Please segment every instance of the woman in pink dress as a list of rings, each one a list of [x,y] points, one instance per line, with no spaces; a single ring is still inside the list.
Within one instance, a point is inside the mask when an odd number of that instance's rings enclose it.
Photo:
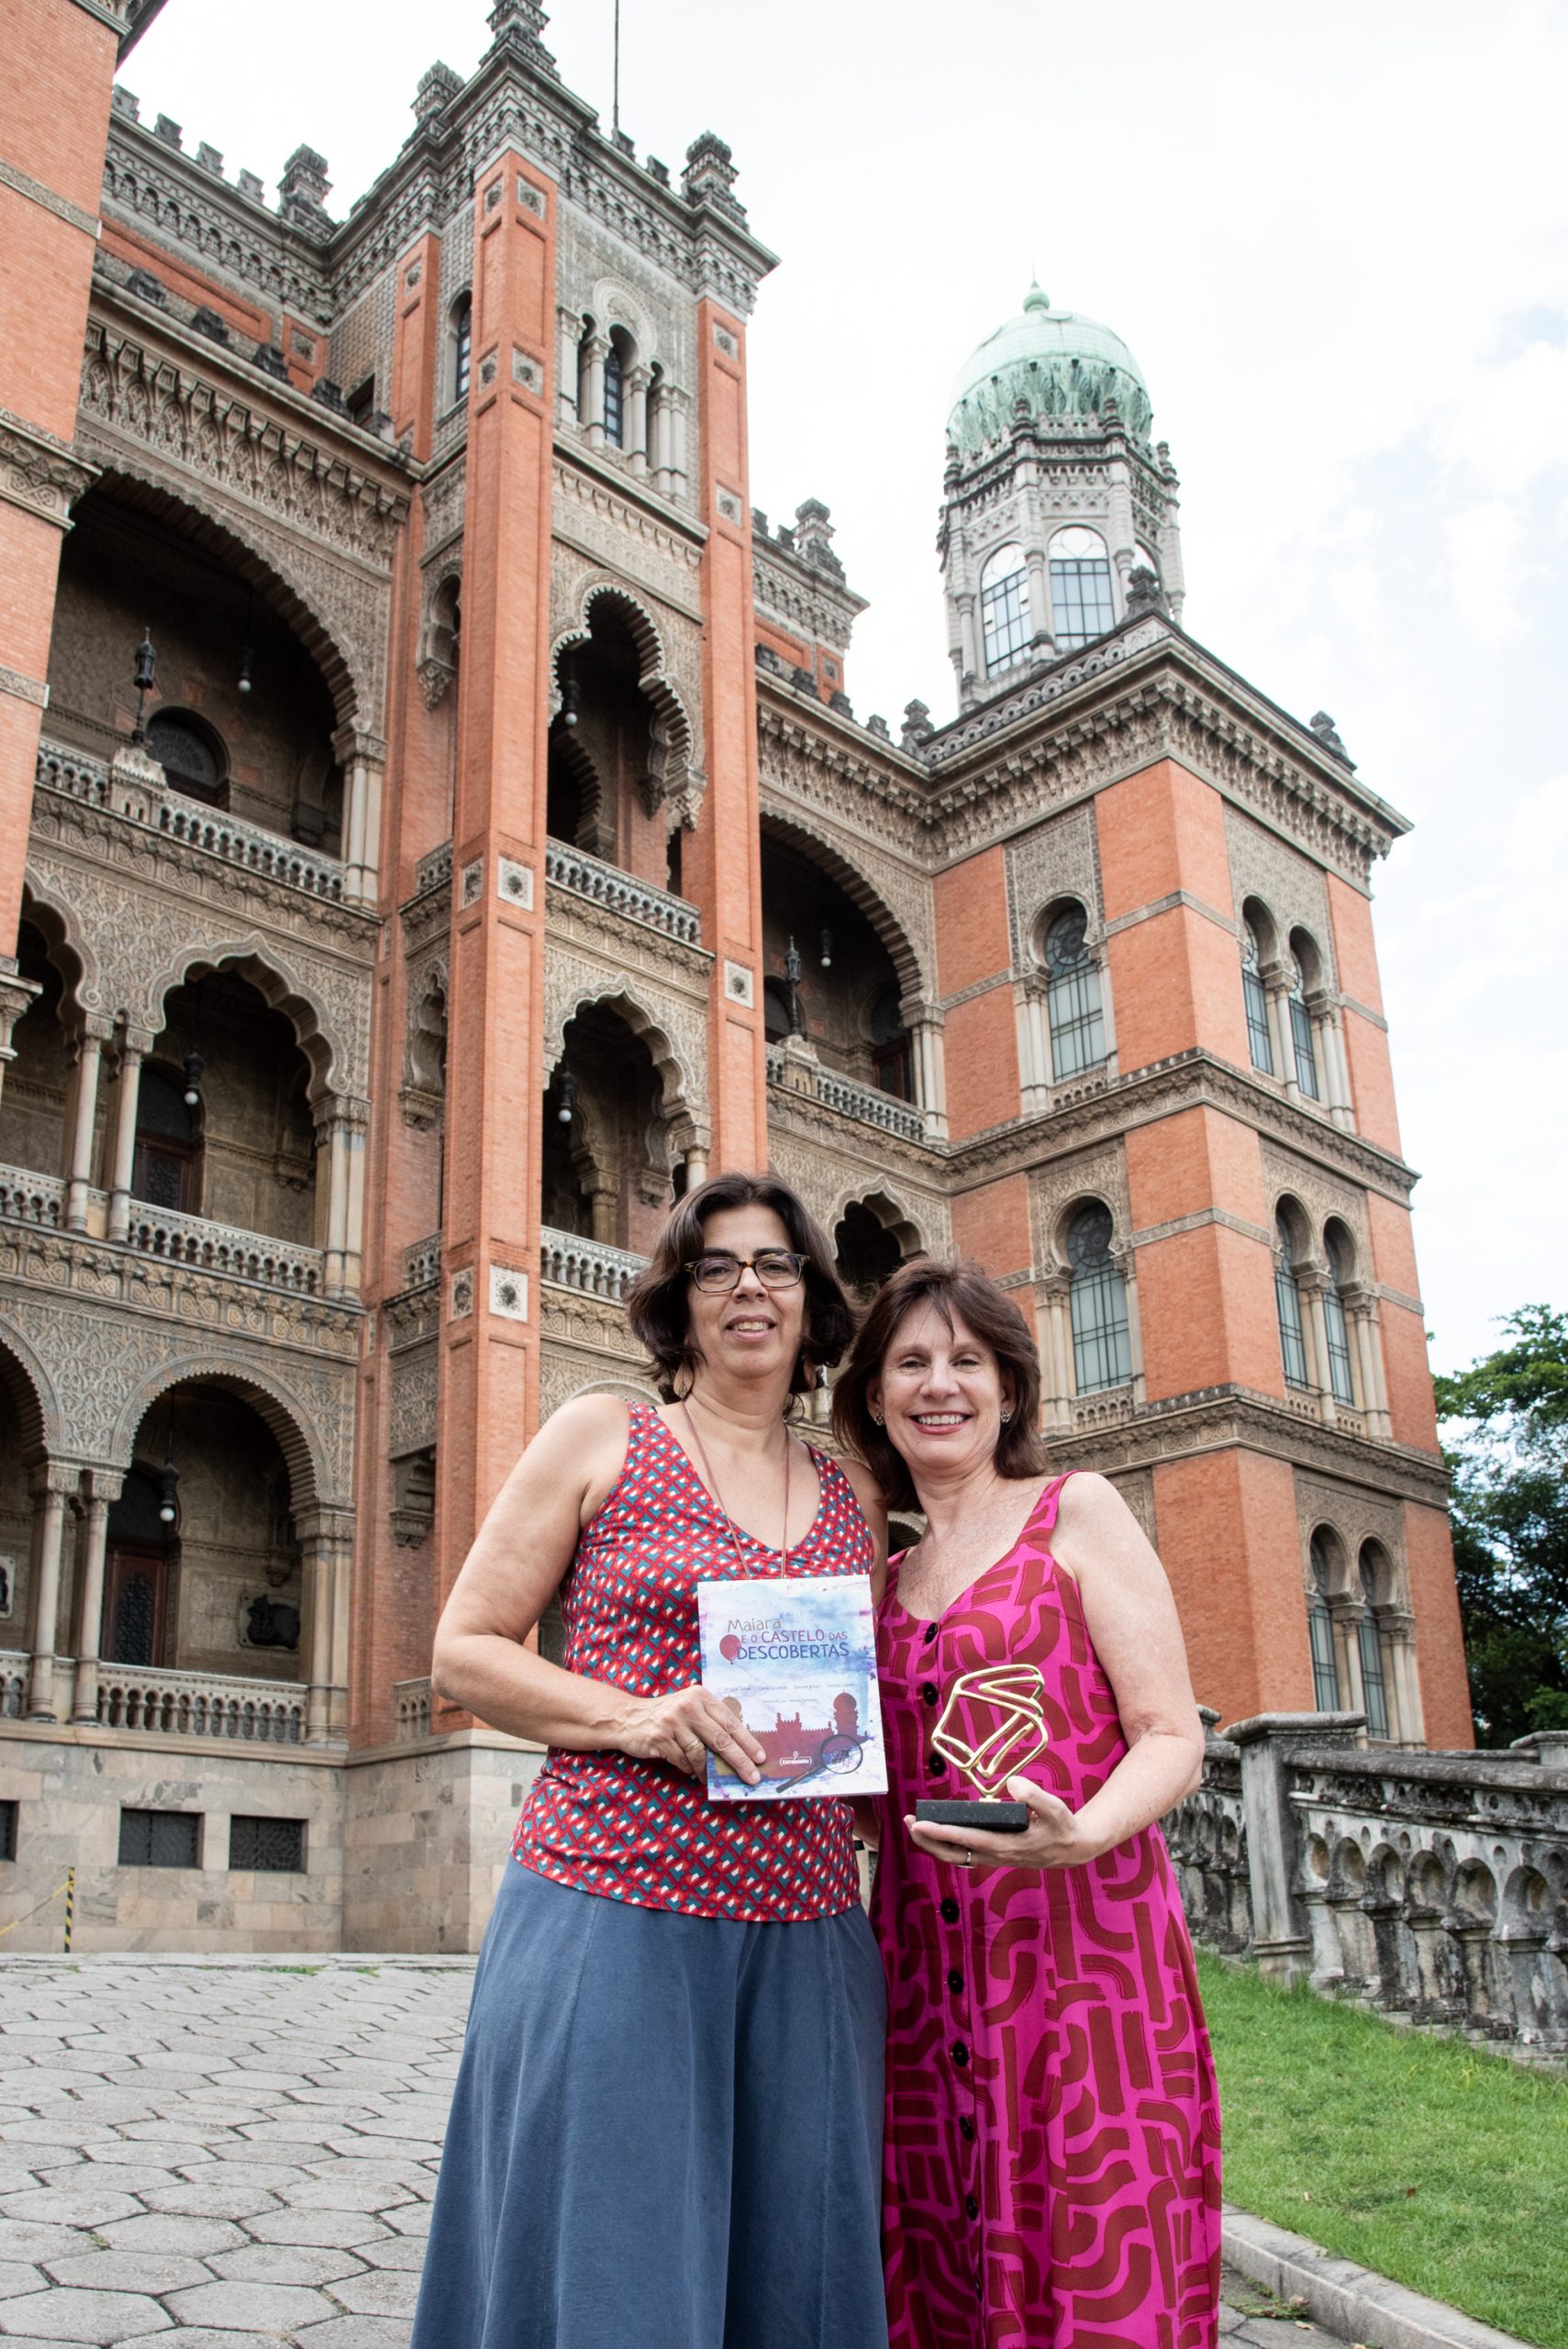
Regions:
[[[1220,2204],[1219,2108],[1180,1897],[1156,1821],[1199,1781],[1203,1742],[1173,1602],[1160,1562],[1113,1486],[1095,1475],[1046,1477],[1036,1434],[1039,1360],[1018,1308],[975,1267],[918,1260],[898,1272],[877,1297],[835,1394],[836,1428],[880,1477],[891,1505],[924,1511],[925,1536],[891,1565],[879,1617],[879,1664],[891,1770],[872,1913],[888,1974],[890,2002],[883,2226],[892,2349],[1209,2349],[1217,2338]],[[1015,1834],[916,1822],[917,1798],[974,1799],[984,1794],[1025,1804],[1029,1825]]]

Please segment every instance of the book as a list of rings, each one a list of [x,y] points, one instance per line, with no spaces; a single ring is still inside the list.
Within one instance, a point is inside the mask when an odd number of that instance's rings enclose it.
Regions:
[[[876,1675],[873,1606],[868,1575],[699,1581],[696,1586],[704,1684],[735,1712],[765,1750],[761,1781],[752,1787],[710,1752],[706,1788],[710,1801],[757,1801],[869,1795],[884,1792],[888,1784]]]

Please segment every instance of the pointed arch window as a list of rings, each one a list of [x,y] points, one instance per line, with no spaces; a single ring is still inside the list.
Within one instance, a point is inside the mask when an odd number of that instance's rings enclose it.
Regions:
[[[1057,1082],[1102,1064],[1106,1055],[1101,974],[1086,946],[1087,915],[1083,906],[1071,901],[1054,912],[1046,925],[1042,952],[1048,974],[1048,1008],[1053,1075]]]
[[[1051,593],[1055,639],[1059,652],[1078,649],[1108,631],[1116,624],[1110,566],[1105,541],[1097,532],[1080,525],[1058,530],[1050,545]]]
[[[1275,1074],[1266,995],[1261,976],[1261,952],[1257,932],[1251,919],[1244,919],[1242,930],[1242,981],[1250,1056],[1253,1068],[1273,1077]]]
[[[1314,1707],[1318,1711],[1340,1710],[1340,1696],[1334,1645],[1333,1625],[1328,1600],[1331,1579],[1331,1564],[1326,1541],[1320,1532],[1312,1533],[1308,1553],[1313,1585],[1307,1602],[1314,1687]]]
[[[138,1201],[175,1212],[196,1212],[197,1141],[196,1120],[183,1096],[188,1087],[169,1070],[150,1062],[141,1070],[139,1085],[131,1193]]]
[[[1126,1283],[1111,1254],[1113,1222],[1108,1208],[1094,1201],[1078,1211],[1067,1232],[1067,1251],[1071,1271],[1071,1310],[1076,1392],[1081,1396],[1128,1384],[1132,1375],[1129,1324]]]
[[[982,575],[981,608],[985,673],[989,676],[1014,666],[1022,656],[1028,640],[1027,594],[1027,568],[1021,549],[1015,544],[1000,550],[988,560]]]
[[[1364,1609],[1357,1631],[1362,1688],[1369,1736],[1386,1741],[1392,1736],[1383,1638],[1379,1616],[1380,1585],[1377,1554],[1372,1543],[1363,1543],[1358,1563]]]
[[[1289,1225],[1282,1214],[1276,1220],[1275,1273],[1276,1302],[1284,1372],[1286,1386],[1305,1392],[1309,1390],[1303,1316],[1295,1260],[1295,1250]]]
[[[625,426],[625,372],[623,356],[617,342],[613,340],[604,360],[603,381],[603,424],[606,441],[618,448],[623,445]]]
[[[1321,1099],[1312,1021],[1305,998],[1305,980],[1300,963],[1293,956],[1290,963],[1291,985],[1288,998],[1296,1080],[1302,1094],[1314,1101]]]

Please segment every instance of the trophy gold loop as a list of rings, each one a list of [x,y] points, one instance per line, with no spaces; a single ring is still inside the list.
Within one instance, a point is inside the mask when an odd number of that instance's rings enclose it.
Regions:
[[[1000,1789],[1050,1743],[1043,1705],[1044,1683],[1040,1669],[1033,1664],[984,1665],[962,1674],[951,1684],[945,1707],[930,1740],[933,1748],[958,1769],[981,1794],[979,1801],[925,1799],[916,1804],[917,1820],[1003,1832],[1023,1832],[1029,1821],[1028,1805],[998,1798]]]

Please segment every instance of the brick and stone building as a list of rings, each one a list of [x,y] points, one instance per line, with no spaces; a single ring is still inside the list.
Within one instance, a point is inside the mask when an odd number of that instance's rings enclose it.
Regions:
[[[299,148],[276,198],[114,80],[150,9],[128,0],[24,0],[0,106],[0,1549],[2,1922],[75,1866],[87,1945],[471,1946],[532,1755],[429,1700],[431,1628],[481,1516],[529,1430],[584,1386],[640,1392],[618,1305],[671,1197],[710,1169],[770,1162],[807,1196],[862,1286],[915,1250],[968,1249],[1009,1286],[1040,1332],[1054,1456],[1112,1473],[1161,1548],[1179,1595],[1200,1693],[1225,1716],[1345,1704],[1392,1743],[1469,1742],[1463,1661],[1370,909],[1370,874],[1405,825],[1359,777],[1329,720],[1291,718],[1184,629],[1175,473],[1128,347],[1035,289],[958,378],[939,537],[959,715],[855,716],[846,667],[857,612],[821,502],[772,529],[748,495],[746,322],[773,257],[751,230],[725,143],[701,135],[677,172],[636,152],[560,82],[532,0],[497,0],[478,71],[422,76],[407,139],[362,202],[336,218],[325,160]]]

